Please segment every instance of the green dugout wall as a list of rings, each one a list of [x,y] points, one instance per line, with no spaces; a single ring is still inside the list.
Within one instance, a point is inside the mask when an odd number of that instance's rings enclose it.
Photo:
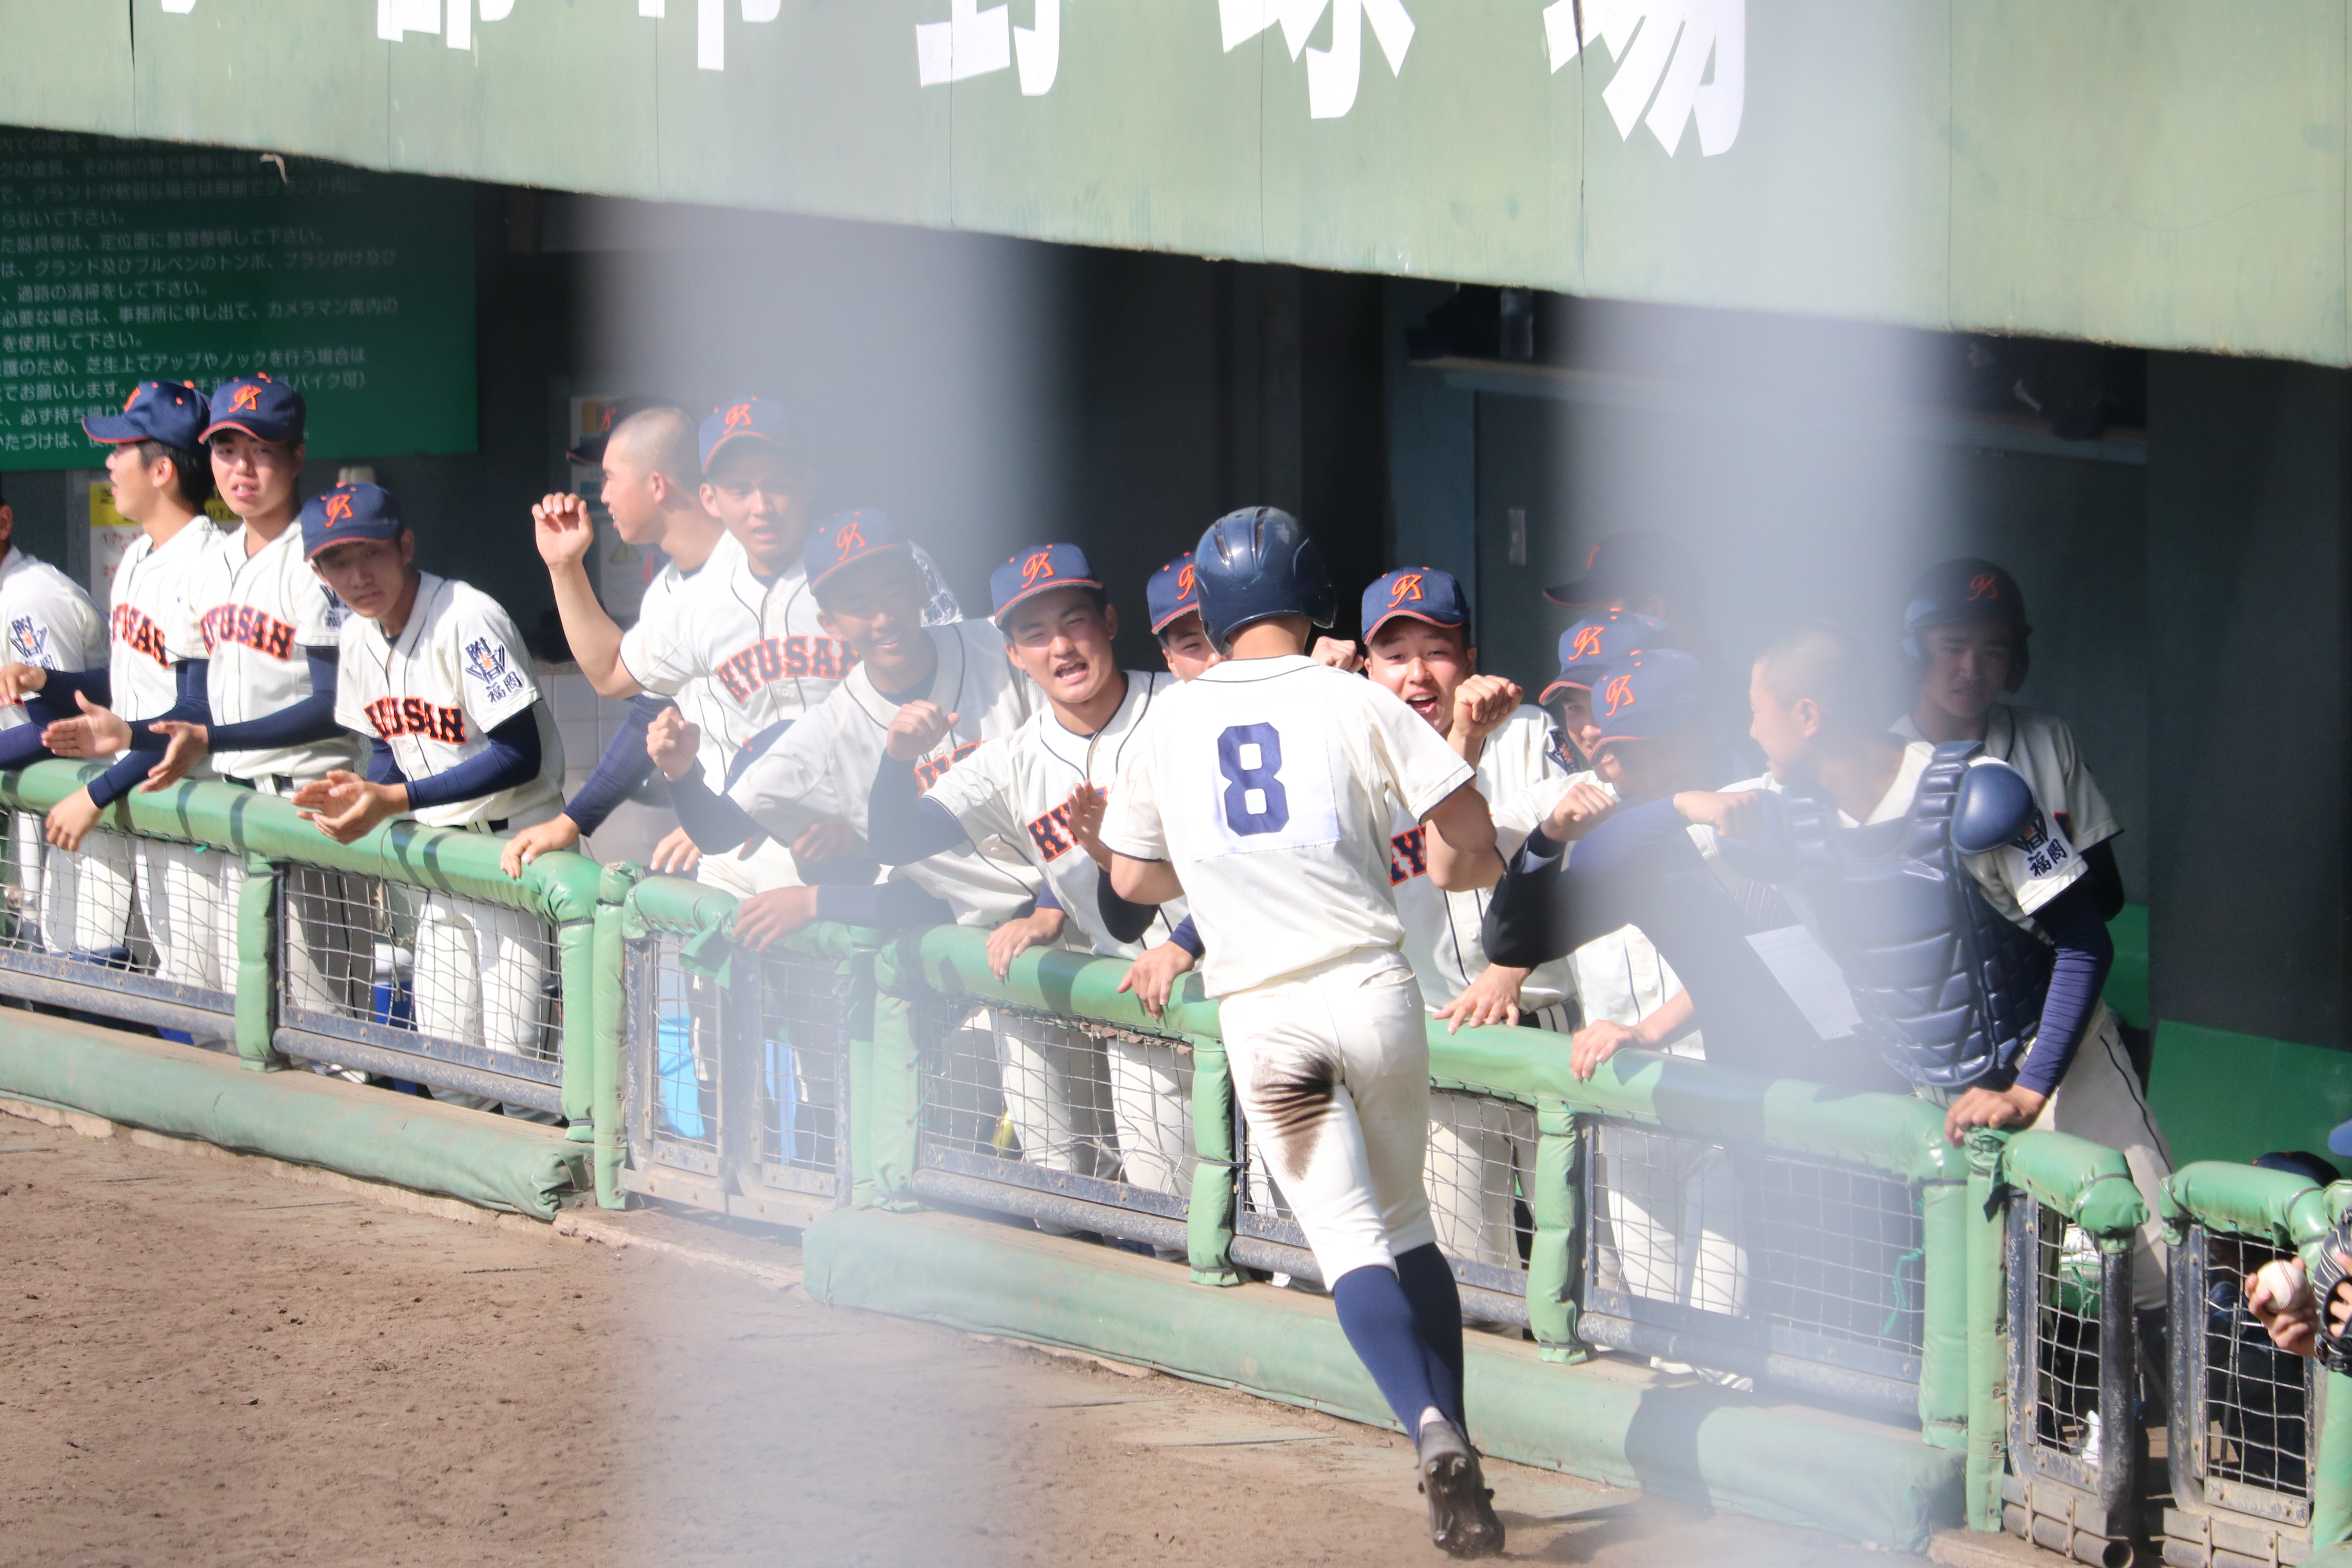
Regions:
[[[382,169],[1348,269],[1527,285],[1591,295],[1964,328],[2006,329],[2347,363],[2346,0],[1794,3],[1492,0],[160,0],[97,5],[0,0],[0,122],[307,153]]]

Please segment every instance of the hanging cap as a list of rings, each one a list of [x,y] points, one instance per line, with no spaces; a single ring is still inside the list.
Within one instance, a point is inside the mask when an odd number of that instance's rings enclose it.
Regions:
[[[209,417],[207,399],[190,383],[141,382],[132,391],[120,414],[87,416],[81,425],[92,440],[109,443],[152,439],[185,451],[200,447]]]

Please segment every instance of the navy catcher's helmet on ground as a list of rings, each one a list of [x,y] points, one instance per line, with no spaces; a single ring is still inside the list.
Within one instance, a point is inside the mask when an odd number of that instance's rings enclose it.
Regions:
[[[1328,628],[1336,620],[1337,598],[1334,584],[1316,548],[1295,516],[1278,509],[1255,506],[1220,517],[1202,535],[1194,550],[1194,569],[1204,627],[1217,649],[1229,652],[1231,635],[1252,623],[1284,615],[1304,616],[1317,627]]]

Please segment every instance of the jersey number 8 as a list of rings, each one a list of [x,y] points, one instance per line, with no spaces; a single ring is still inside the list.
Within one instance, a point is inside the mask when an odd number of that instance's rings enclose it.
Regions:
[[[1281,739],[1274,727],[1262,722],[1229,726],[1218,739],[1220,771],[1228,783],[1222,797],[1227,824],[1236,836],[1255,836],[1281,831],[1289,822],[1290,816],[1286,794],[1277,776],[1282,764]]]

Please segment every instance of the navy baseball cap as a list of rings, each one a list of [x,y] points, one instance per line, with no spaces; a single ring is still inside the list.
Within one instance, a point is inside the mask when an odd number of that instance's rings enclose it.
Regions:
[[[119,415],[86,416],[81,424],[93,441],[110,443],[152,439],[183,450],[200,448],[210,417],[208,401],[190,383],[141,382],[132,391]]]
[[[790,437],[782,406],[772,399],[755,397],[720,405],[703,420],[699,428],[699,448],[703,470],[707,475],[717,454],[730,443],[749,439],[764,441],[779,447],[790,447]]]
[[[1199,614],[1200,606],[1193,553],[1188,550],[1159,568],[1147,584],[1147,603],[1150,630],[1155,636],[1187,614]]]
[[[1613,664],[1592,692],[1593,715],[1601,731],[1595,744],[1619,740],[1652,740],[1672,733],[1700,705],[1702,699],[1698,661],[1688,654],[1671,648],[1640,650]]]
[[[309,500],[299,511],[305,559],[314,558],[324,550],[352,541],[389,541],[396,539],[404,525],[388,491],[370,482],[340,485]]]
[[[1641,531],[1608,536],[1588,551],[1582,578],[1545,589],[1545,598],[1561,606],[1575,607],[1656,594],[1680,597],[1698,586],[1698,574],[1681,547],[1664,535]]]
[[[1082,550],[1075,544],[1059,542],[1025,547],[992,573],[991,588],[996,622],[1001,626],[1006,611],[1025,599],[1053,589],[1074,586],[1101,589],[1102,584],[1092,572]]]
[[[1559,644],[1560,669],[1558,678],[1538,695],[1538,703],[1549,703],[1567,687],[1596,688],[1606,670],[1616,662],[1641,649],[1672,647],[1675,640],[1665,624],[1654,617],[1621,608],[1585,617],[1562,634]]]
[[[2009,572],[1989,560],[1964,557],[1947,560],[1927,569],[1910,586],[1903,624],[1906,634],[1929,626],[1980,621],[2003,622],[2031,632],[2021,588]]]
[[[1471,614],[1460,584],[1451,574],[1425,567],[1404,567],[1388,573],[1368,587],[1361,600],[1361,632],[1367,642],[1384,622],[1402,616],[1444,627],[1464,629],[1465,639]]]
[[[861,507],[829,517],[811,529],[803,549],[803,568],[812,590],[839,571],[863,559],[896,550],[912,560],[912,545],[900,535],[882,510]]]
[[[304,438],[307,407],[299,392],[261,372],[224,382],[209,399],[214,420],[202,433],[205,439],[226,428],[237,428],[260,440],[275,444],[299,444]]]

